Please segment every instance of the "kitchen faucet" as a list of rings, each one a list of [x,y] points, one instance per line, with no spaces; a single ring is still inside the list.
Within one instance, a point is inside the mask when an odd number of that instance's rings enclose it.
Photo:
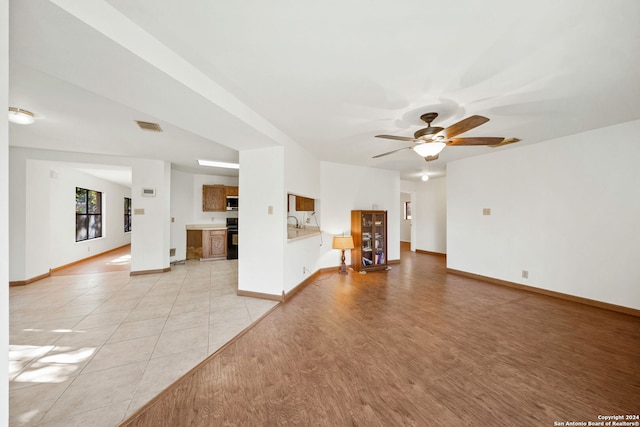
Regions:
[[[297,217],[292,215],[288,215],[290,216],[287,216],[287,222],[289,218],[294,218],[296,222],[296,227],[294,228],[300,228],[299,222]]]

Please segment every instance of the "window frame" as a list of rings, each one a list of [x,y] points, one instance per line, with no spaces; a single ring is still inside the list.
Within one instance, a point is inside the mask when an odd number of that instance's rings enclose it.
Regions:
[[[124,233],[130,233],[132,230],[132,199],[129,197],[124,197]]]
[[[103,216],[103,191],[92,190],[81,187],[76,187],[75,201],[76,205],[75,210],[75,214],[76,234],[75,239],[76,243],[102,238],[104,225]],[[90,193],[95,194],[95,202],[93,212],[90,212]],[[84,208],[79,210],[79,193],[84,193],[84,201],[80,202],[84,204]],[[83,234],[79,233],[79,227],[85,230]],[[95,227],[95,224],[99,224],[99,227]]]

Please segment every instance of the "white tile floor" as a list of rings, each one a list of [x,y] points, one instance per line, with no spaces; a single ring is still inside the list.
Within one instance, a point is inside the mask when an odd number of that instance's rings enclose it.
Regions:
[[[278,303],[271,301],[237,296],[237,261],[189,262],[175,266],[168,273],[130,277],[128,272],[113,272],[50,277],[24,287],[10,287],[10,426],[115,426]]]

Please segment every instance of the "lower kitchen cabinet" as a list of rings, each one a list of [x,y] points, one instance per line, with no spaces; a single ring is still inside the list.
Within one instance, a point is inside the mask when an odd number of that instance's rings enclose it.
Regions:
[[[207,261],[205,260],[226,259],[227,253],[227,229],[202,230],[187,230],[186,259],[199,260]]]
[[[202,230],[202,259],[205,260],[222,258],[226,259],[227,255],[227,233],[226,229],[222,229],[218,230]]]

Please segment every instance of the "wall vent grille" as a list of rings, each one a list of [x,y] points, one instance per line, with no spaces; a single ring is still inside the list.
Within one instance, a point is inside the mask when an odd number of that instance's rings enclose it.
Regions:
[[[157,132],[162,132],[162,130],[159,124],[150,122],[138,121],[136,119],[136,122],[141,129],[143,130]]]

